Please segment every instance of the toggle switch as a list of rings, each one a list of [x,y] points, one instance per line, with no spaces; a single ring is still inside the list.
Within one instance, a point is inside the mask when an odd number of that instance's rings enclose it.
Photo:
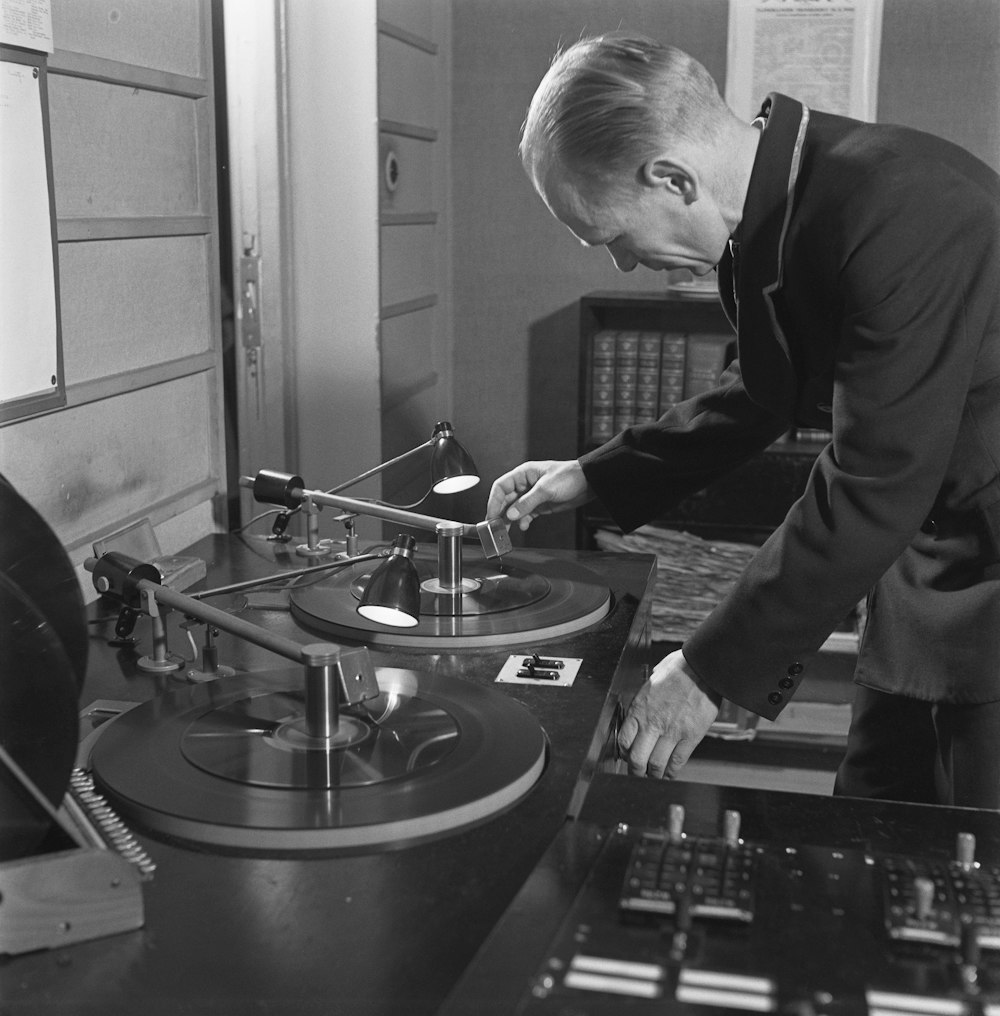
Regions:
[[[548,659],[540,657],[536,652],[530,657],[525,657],[522,664],[526,667],[536,667],[544,669],[562,669],[565,663],[559,659]]]
[[[741,823],[741,816],[739,811],[733,810],[725,810],[723,818],[723,838],[726,844],[731,847],[737,846],[739,842]]]
[[[669,809],[668,824],[669,837],[672,841],[679,842],[683,837],[683,830],[685,818],[685,810],[683,805],[679,804],[671,804]]]
[[[936,891],[934,882],[928,877],[918,877],[914,880],[915,902],[915,917],[921,921],[928,921],[934,913],[934,903]]]
[[[973,870],[975,866],[976,839],[973,833],[965,832],[958,832],[956,840],[956,860],[962,871],[967,873]]]

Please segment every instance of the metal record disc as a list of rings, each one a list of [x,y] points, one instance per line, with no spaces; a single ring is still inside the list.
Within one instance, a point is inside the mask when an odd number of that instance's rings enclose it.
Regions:
[[[88,650],[88,634],[83,597],[79,582],[68,555],[53,531],[42,517],[15,489],[4,477],[0,476],[0,557],[0,570],[34,606],[62,642],[77,683],[77,691],[81,690],[86,673]]]
[[[356,607],[373,568],[369,561],[317,580],[304,579],[291,588],[290,601],[292,613],[303,625],[320,632],[373,645],[434,649],[501,646],[518,639],[535,641],[560,637],[583,630],[604,618],[611,608],[611,593],[599,576],[579,564],[534,551],[520,549],[506,555],[499,563],[481,559],[463,560],[463,591],[449,596],[436,591],[437,562],[435,557],[419,552],[413,557],[421,582],[420,622],[414,627],[403,629],[374,622],[357,614]]]
[[[246,675],[178,689],[129,710],[106,725],[91,754],[96,784],[125,819],[146,830],[184,841],[258,855],[387,848],[436,838],[476,823],[515,803],[531,789],[545,767],[546,739],[538,723],[521,704],[496,690],[441,675],[378,667],[379,698],[343,711],[340,735],[324,746],[303,732],[302,673]]]
[[[78,694],[75,670],[67,655],[62,639],[28,596],[4,574],[0,572],[0,743],[19,773],[0,762],[0,861],[25,856],[41,843],[52,824],[52,817],[22,783],[21,774],[56,809],[61,804],[75,759],[78,736]]]
[[[9,761],[0,765],[0,860],[25,856],[39,845],[52,825],[51,815],[34,795],[56,808],[61,804],[75,759],[78,734],[78,697],[86,672],[88,637],[82,593],[70,560],[52,529],[4,477],[0,476],[0,653],[0,742]]]
[[[384,693],[351,711],[341,711],[339,732],[332,740],[332,751],[307,733],[303,693],[296,691],[275,692],[264,689],[249,689],[245,694],[194,719],[182,737],[181,750],[187,761],[211,774],[250,785],[303,789],[336,787],[342,789],[381,783],[386,780],[411,776],[439,763],[455,747],[460,732],[456,721],[446,710],[416,695]]]

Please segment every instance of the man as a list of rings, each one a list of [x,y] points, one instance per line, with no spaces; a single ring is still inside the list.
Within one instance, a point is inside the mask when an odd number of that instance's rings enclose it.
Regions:
[[[807,673],[802,663],[867,593],[869,617],[857,660],[854,717],[836,788],[840,794],[1000,808],[1000,182],[993,171],[957,146],[917,131],[824,114],[779,93],[768,96],[754,124],[743,123],[726,107],[706,70],[688,55],[646,39],[612,35],[583,40],[556,57],[531,102],[520,147],[524,168],[551,212],[586,246],[606,246],[619,270],[684,268],[701,277],[717,269],[720,297],[737,333],[738,356],[715,389],[677,406],[655,423],[631,428],[577,461],[527,462],[495,481],[486,512],[528,526],[533,517],[599,499],[624,531],[630,531],[762,450],[792,424],[833,431],[833,440],[817,458],[804,495],[757,554],[731,592],[682,647],[659,662],[631,705],[618,738],[634,773],[675,777],[715,718],[723,697],[771,719],[786,706]]]

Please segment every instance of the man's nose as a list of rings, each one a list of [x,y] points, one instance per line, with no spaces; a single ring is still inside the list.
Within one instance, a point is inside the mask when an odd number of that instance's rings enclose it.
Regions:
[[[629,251],[616,244],[618,242],[613,242],[607,245],[608,251],[617,269],[622,272],[631,272],[639,263],[637,258]]]

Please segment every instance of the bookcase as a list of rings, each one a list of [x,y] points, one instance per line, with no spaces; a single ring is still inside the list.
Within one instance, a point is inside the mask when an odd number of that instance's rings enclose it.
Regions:
[[[735,336],[718,299],[667,294],[601,291],[587,294],[580,301],[580,365],[578,410],[578,452],[582,453],[603,443],[631,423],[655,420],[674,403],[712,385],[735,354]],[[684,530],[707,537],[759,543],[782,521],[789,507],[803,493],[812,464],[823,443],[822,435],[810,434],[810,440],[798,440],[792,433],[737,470],[698,494],[691,496],[653,524]],[[577,545],[584,550],[594,548],[593,531],[613,525],[598,504],[592,504],[578,512]]]

